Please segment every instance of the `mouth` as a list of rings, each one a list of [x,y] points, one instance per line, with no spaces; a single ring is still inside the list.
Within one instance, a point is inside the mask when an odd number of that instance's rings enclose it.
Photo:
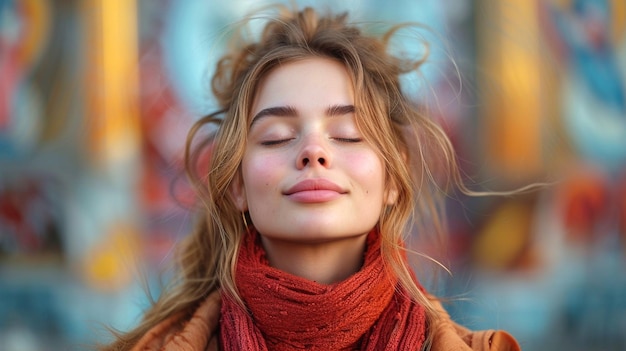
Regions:
[[[338,185],[326,179],[307,179],[296,184],[283,193],[296,202],[309,203],[314,203],[327,202],[335,199],[348,192]]]

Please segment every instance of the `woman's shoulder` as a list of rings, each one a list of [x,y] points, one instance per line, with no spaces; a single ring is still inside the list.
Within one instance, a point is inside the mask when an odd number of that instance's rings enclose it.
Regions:
[[[219,323],[221,299],[220,292],[216,291],[206,298],[189,317],[190,314],[173,316],[154,327],[137,343],[133,349],[145,351],[154,350],[217,350],[217,328]],[[517,351],[521,350],[516,340],[509,334],[503,331],[491,330],[473,331],[453,321],[438,299],[433,297],[431,300],[440,317],[432,321],[431,327],[434,333],[430,351],[460,351],[465,350],[494,351]]]
[[[208,350],[206,351],[218,350],[217,331],[220,316],[221,296],[219,291],[214,291],[195,309],[191,315],[185,311],[181,313],[174,315],[158,324],[148,331],[137,343],[132,349],[132,351],[191,350]]]
[[[473,331],[453,321],[438,299],[432,297],[431,301],[438,312],[439,318],[433,321],[431,326],[434,330],[433,340],[432,344],[431,351],[446,351],[469,350],[492,351],[517,351],[522,350],[513,336],[506,332],[501,330],[489,330]]]

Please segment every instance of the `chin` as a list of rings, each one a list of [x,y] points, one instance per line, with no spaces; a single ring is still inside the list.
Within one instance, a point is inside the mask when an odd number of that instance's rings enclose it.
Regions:
[[[290,241],[296,243],[311,244],[354,239],[366,234],[371,230],[361,230],[341,232],[343,231],[337,231],[336,227],[331,230],[319,227],[311,227],[304,229],[293,231],[293,227],[289,232],[271,231],[264,231],[257,229],[261,235],[269,239],[285,241]],[[275,233],[273,234],[267,234],[265,233]]]

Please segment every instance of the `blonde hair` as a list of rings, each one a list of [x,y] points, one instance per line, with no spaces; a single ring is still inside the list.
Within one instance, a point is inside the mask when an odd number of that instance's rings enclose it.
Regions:
[[[229,191],[232,183],[237,178],[246,143],[251,106],[261,78],[277,65],[310,57],[322,57],[334,59],[345,65],[354,85],[357,125],[364,136],[376,149],[384,164],[387,180],[398,192],[397,203],[382,210],[378,224],[382,237],[381,252],[384,260],[398,278],[400,283],[416,302],[425,305],[429,321],[438,316],[430,301],[414,280],[406,259],[404,240],[411,220],[421,228],[434,228],[435,234],[444,235],[443,218],[439,200],[442,188],[452,183],[467,191],[461,182],[452,145],[441,128],[427,117],[413,101],[403,94],[400,84],[401,75],[418,69],[425,58],[402,59],[389,53],[389,41],[403,25],[391,27],[381,36],[365,35],[359,27],[348,23],[346,14],[322,16],[309,7],[299,12],[276,6],[280,14],[269,19],[258,40],[246,40],[242,37],[235,37],[234,46],[218,63],[212,82],[212,91],[220,107],[218,111],[199,120],[190,131],[186,146],[186,167],[188,175],[195,186],[202,205],[197,226],[179,247],[179,278],[171,288],[165,291],[146,313],[141,324],[133,330],[117,337],[117,341],[106,349],[128,349],[149,329],[172,314],[187,310],[218,288],[238,296],[233,274],[240,242],[248,221],[237,209]],[[208,124],[218,125],[217,131],[202,139],[200,129]],[[209,170],[198,170],[199,159],[210,151]],[[435,178],[434,173],[445,176],[444,180]]]

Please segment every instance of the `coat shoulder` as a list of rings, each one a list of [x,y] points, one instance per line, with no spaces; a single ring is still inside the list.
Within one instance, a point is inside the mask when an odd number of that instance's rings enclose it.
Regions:
[[[486,351],[519,351],[521,349],[516,339],[510,334],[505,331],[499,330],[489,330],[473,331],[453,321],[438,299],[432,297],[431,301],[438,312],[438,318],[433,323],[434,332],[431,351],[452,351],[463,350]]]

